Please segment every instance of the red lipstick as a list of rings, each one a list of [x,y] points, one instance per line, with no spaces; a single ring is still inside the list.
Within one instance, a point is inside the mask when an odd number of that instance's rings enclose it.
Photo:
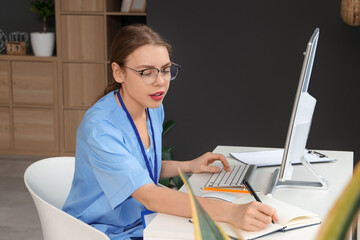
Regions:
[[[151,98],[156,101],[159,101],[163,99],[165,95],[165,92],[164,91],[160,91],[158,92],[157,92],[153,94],[150,95]]]

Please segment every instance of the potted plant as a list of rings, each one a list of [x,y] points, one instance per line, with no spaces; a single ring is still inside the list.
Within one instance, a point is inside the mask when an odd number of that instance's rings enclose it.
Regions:
[[[31,3],[31,7],[30,10],[38,14],[42,17],[43,27],[43,32],[31,32],[30,36],[32,48],[35,56],[52,56],[55,44],[55,33],[51,32],[47,32],[47,19],[55,14],[55,10],[54,3],[50,0],[45,0],[43,1],[37,0]]]
[[[167,187],[172,188],[176,187],[174,188],[180,189],[183,184],[183,182],[179,175],[174,177],[172,177],[160,180],[159,183]],[[163,146],[162,149],[162,160],[164,161],[169,160],[173,160],[173,152],[171,147]],[[173,120],[169,120],[163,124],[163,131],[162,135],[163,137],[174,127],[175,123],[175,121]]]

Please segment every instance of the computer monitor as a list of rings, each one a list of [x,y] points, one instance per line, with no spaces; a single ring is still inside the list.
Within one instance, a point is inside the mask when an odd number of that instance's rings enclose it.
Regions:
[[[297,90],[291,117],[287,135],[281,167],[280,169],[276,169],[268,188],[267,193],[270,194],[277,188],[282,187],[293,187],[308,188],[327,189],[328,185],[327,180],[315,172],[311,165],[304,156],[305,149],[313,115],[316,103],[316,99],[308,93],[308,89],[316,50],[319,36],[319,29],[316,28],[309,41],[306,50]],[[293,168],[291,162],[296,160],[298,160],[313,174],[317,181],[298,181],[292,180]]]

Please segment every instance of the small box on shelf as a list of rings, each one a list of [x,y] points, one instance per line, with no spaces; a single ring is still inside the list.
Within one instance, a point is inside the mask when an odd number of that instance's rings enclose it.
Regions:
[[[26,42],[7,42],[6,45],[6,51],[8,55],[26,55]]]

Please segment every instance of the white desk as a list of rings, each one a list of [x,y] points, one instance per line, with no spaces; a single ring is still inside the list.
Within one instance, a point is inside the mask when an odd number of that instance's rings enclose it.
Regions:
[[[329,190],[293,189],[285,188],[275,190],[273,196],[275,198],[313,212],[318,214],[321,219],[325,219],[329,211],[347,183],[351,179],[353,168],[353,152],[335,151],[328,151],[318,150],[330,157],[338,160],[334,162],[314,164],[313,167],[317,172],[328,180],[329,184]],[[165,222],[155,221],[157,217],[148,225],[144,231],[144,240],[167,239],[193,239],[193,228],[191,224],[185,228],[180,224],[181,218],[168,215]],[[302,239],[310,240],[315,238],[320,225],[295,230],[284,233],[280,232],[269,235],[260,239],[282,240],[289,239],[293,240],[298,239]],[[254,177],[253,186],[256,191],[265,191],[270,178],[276,167],[266,167],[264,168],[258,168]],[[231,164],[238,162],[228,155],[231,152],[242,152],[249,151],[270,150],[268,148],[240,147],[224,146],[217,146],[213,152],[223,154]],[[200,195],[206,192],[200,188],[203,187],[210,174],[194,174],[188,179],[191,185],[195,194]],[[294,170],[293,179],[302,180],[314,180],[304,167],[299,165]],[[153,234],[162,228],[164,228],[164,235]],[[184,185],[179,191],[187,192]],[[241,196],[238,192],[236,195]]]

